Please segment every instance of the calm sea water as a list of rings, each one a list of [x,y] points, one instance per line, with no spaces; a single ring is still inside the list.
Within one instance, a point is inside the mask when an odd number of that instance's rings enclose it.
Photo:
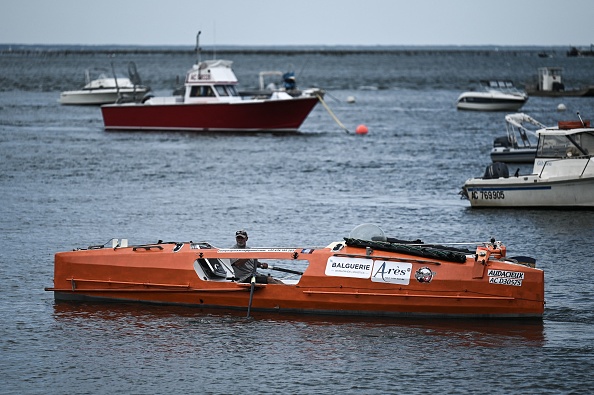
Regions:
[[[538,66],[564,66],[567,86],[594,83],[594,58],[567,58],[561,50],[553,58],[541,59],[534,52],[505,48],[497,50],[448,52],[417,51],[371,54],[229,54],[243,88],[256,87],[258,71],[295,69],[301,86],[315,85],[328,90],[327,103],[352,133],[343,131],[319,105],[298,133],[284,136],[263,134],[105,133],[98,107],[67,107],[57,104],[60,91],[81,87],[87,67],[115,67],[123,72],[128,61],[135,61],[142,79],[159,94],[168,94],[195,59],[193,55],[133,54],[111,57],[101,54],[0,54],[0,229],[5,246],[0,255],[0,370],[2,377],[1,393],[244,393],[483,393],[586,394],[594,388],[594,301],[592,243],[594,236],[594,212],[519,210],[474,210],[457,194],[466,178],[483,175],[493,138],[504,134],[504,113],[472,113],[455,111],[455,98],[479,79],[508,78],[520,83],[532,82]],[[356,225],[367,222],[379,224],[390,236],[436,242],[479,242],[494,237],[507,244],[509,255],[533,255],[546,277],[546,310],[542,323],[455,320],[380,320],[255,314],[249,321],[241,314],[155,306],[56,303],[44,287],[52,285],[54,252],[103,243],[115,236],[135,242],[206,240],[221,247],[232,246],[235,229],[247,228],[252,246],[322,246],[341,239]],[[575,118],[575,111],[594,120],[594,98],[531,99],[522,110],[545,124]],[[358,123],[368,125],[366,137],[353,134]],[[555,109],[561,102],[569,109],[562,114]]]

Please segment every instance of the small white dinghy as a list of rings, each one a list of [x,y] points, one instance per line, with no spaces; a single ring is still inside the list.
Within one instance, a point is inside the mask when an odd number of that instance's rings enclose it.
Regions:
[[[498,137],[494,139],[493,146],[490,155],[493,162],[516,163],[533,163],[536,154],[537,144],[536,130],[527,128],[530,124],[539,129],[545,128],[546,126],[524,113],[514,113],[505,116],[506,126],[506,136]]]
[[[86,69],[85,74],[86,85],[81,90],[66,91],[62,92],[59,100],[60,104],[71,105],[99,105],[120,102],[140,102],[150,90],[150,88],[142,84],[134,63],[130,62],[128,66],[129,78],[120,76],[113,77],[109,77],[106,72],[99,69]]]

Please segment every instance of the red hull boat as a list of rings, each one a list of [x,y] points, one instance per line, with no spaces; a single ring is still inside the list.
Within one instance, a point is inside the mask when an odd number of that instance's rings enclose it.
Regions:
[[[182,103],[168,104],[132,103],[106,105],[101,107],[104,123],[106,130],[177,130],[200,131],[257,131],[288,132],[297,131],[319,100],[316,96],[276,99],[251,99],[229,102]]]
[[[286,73],[285,86],[242,96],[237,89],[238,81],[231,67],[233,62],[226,60],[212,60],[200,61],[198,51],[198,60],[187,73],[183,89],[171,96],[161,97],[147,97],[140,103],[118,103],[101,106],[105,130],[155,130],[212,131],[251,132],[257,131],[274,132],[293,132],[298,130],[323,94],[323,90],[312,88],[301,91],[297,89],[293,73]],[[196,47],[200,48],[198,41]]]

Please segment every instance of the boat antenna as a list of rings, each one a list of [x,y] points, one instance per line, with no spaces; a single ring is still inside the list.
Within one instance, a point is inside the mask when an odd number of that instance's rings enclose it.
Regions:
[[[216,41],[216,21],[214,21],[213,24],[214,30],[213,34],[214,38],[213,59],[214,61],[216,58],[216,52],[217,48]]]
[[[579,119],[582,124],[583,127],[586,127],[586,125],[583,120],[581,116],[580,115],[579,111],[577,111],[577,115]]]
[[[197,56],[197,60],[196,64],[199,64],[201,60],[200,57],[200,53],[201,49],[199,43],[199,39],[201,32],[200,30],[197,34],[196,39],[196,45],[195,49]]]

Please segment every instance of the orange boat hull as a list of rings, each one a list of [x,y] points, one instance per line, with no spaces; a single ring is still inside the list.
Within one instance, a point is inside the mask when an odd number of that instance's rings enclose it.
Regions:
[[[504,247],[479,248],[475,254],[470,254],[461,262],[415,256],[404,253],[349,246],[339,242],[324,249],[278,249],[230,250],[209,248],[191,243],[168,243],[128,247],[96,248],[56,253],[55,259],[54,287],[45,289],[54,292],[56,300],[89,300],[155,303],[241,310],[266,311],[294,313],[381,316],[404,316],[415,315],[512,318],[541,318],[544,311],[544,274],[542,270],[506,260]],[[280,261],[285,265],[305,269],[299,279],[282,284],[256,284],[250,306],[250,283],[238,283],[231,278],[215,276],[211,270],[213,262],[225,262],[236,257]]]

